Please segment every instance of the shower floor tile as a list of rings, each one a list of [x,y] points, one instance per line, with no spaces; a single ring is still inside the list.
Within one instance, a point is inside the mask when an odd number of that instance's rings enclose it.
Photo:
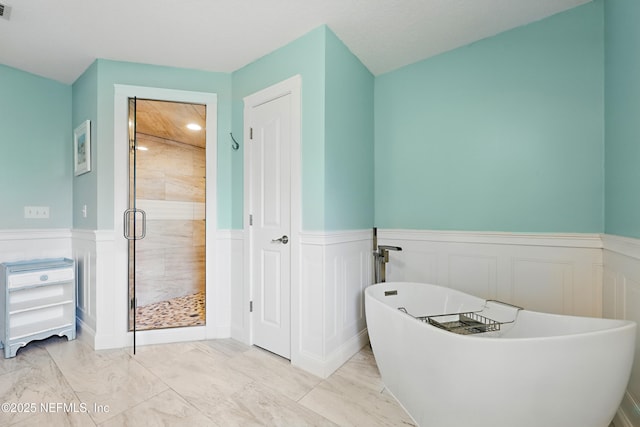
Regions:
[[[200,326],[205,325],[205,293],[202,291],[186,296],[173,298],[168,300],[137,307],[136,314],[136,329],[141,330],[160,329],[164,328],[177,327]]]

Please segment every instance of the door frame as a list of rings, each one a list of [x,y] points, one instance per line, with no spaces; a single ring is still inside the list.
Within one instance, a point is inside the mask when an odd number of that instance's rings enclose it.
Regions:
[[[115,285],[113,301],[118,323],[117,331],[123,335],[120,342],[133,343],[133,332],[128,331],[128,246],[127,241],[123,236],[123,212],[128,206],[128,173],[129,151],[128,114],[129,98],[135,97],[145,99],[202,104],[206,105],[206,205],[205,301],[206,313],[205,326],[199,326],[140,331],[136,332],[136,345],[199,340],[217,338],[218,327],[225,326],[216,324],[215,296],[218,292],[215,288],[223,285],[215,280],[218,269],[216,265],[217,211],[217,94],[169,89],[114,84],[114,224],[115,246],[114,272]]]
[[[300,235],[302,230],[301,215],[301,88],[302,80],[299,74],[247,96],[243,98],[244,104],[243,126],[244,142],[245,147],[251,144],[249,127],[250,109],[283,96],[290,95],[291,111],[290,171],[291,175],[290,211],[290,258],[290,312],[291,362],[295,364],[299,344],[300,294]],[[244,271],[242,308],[244,312],[243,319],[244,324],[242,341],[253,346],[253,331],[252,314],[248,308],[253,297],[252,262],[252,255],[249,223],[251,191],[249,172],[250,168],[250,161],[249,150],[244,150],[244,170],[243,229],[244,233],[243,246]]]

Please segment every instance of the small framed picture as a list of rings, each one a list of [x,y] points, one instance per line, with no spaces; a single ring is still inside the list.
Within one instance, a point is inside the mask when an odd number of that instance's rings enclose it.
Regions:
[[[89,172],[91,169],[91,154],[90,156],[91,148],[91,125],[89,119],[74,129],[74,174],[77,176]]]

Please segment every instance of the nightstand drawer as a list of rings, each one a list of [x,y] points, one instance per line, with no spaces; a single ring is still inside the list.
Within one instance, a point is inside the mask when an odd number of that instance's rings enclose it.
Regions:
[[[55,282],[69,281],[74,279],[74,272],[73,268],[64,268],[62,269],[58,269],[38,271],[10,275],[8,278],[8,289],[13,289],[25,286],[30,286],[57,283]]]

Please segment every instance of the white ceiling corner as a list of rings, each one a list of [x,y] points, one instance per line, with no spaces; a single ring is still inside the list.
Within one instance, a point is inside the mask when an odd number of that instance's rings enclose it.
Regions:
[[[231,72],[271,52],[322,24],[327,24],[373,74],[378,75],[438,54],[592,1],[588,0],[259,0],[182,0],[178,2],[165,0],[113,0],[106,2],[95,0],[0,0],[4,4],[11,6],[10,20],[0,20],[0,63],[65,83],[71,83],[97,58],[224,72]]]

